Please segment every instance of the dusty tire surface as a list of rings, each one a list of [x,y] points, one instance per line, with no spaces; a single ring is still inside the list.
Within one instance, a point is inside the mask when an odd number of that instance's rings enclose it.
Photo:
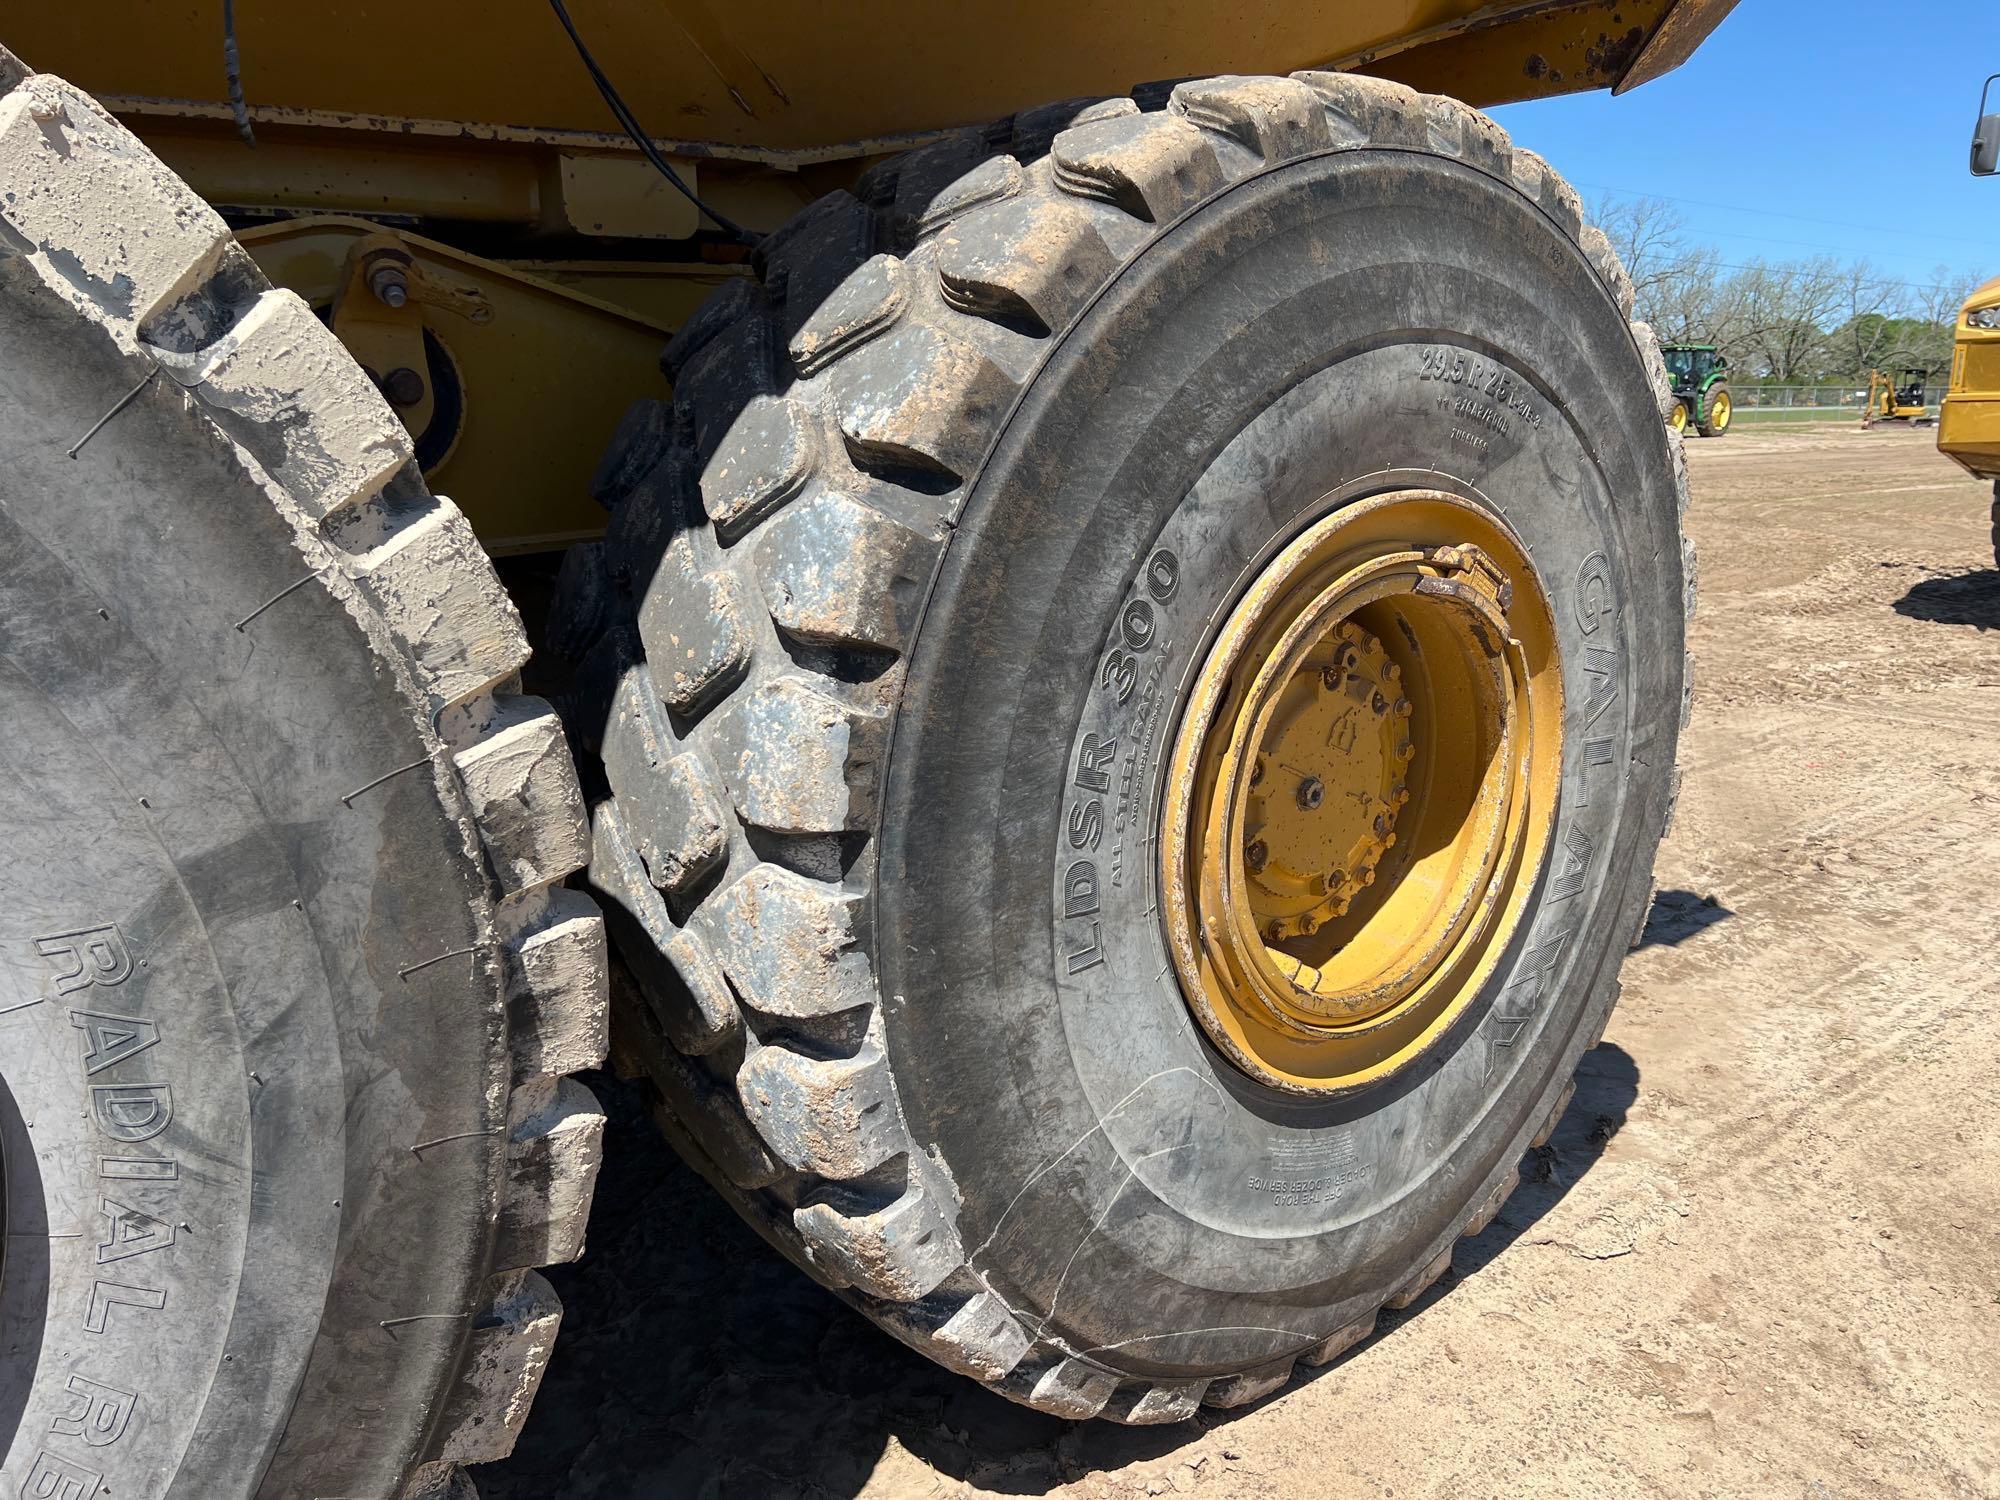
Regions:
[[[782,1250],[908,1344],[1020,1401],[1060,1415],[1159,1423],[1254,1399],[1363,1338],[1380,1308],[1414,1300],[1513,1187],[1517,1157],[1559,1114],[1577,1058],[1603,1030],[1672,802],[1693,564],[1680,532],[1685,476],[1657,342],[1631,318],[1631,284],[1560,178],[1460,103],[1342,74],[1183,83],[1149,101],[1093,100],[1030,112],[892,160],[782,229],[666,350],[676,403],[635,407],[598,477],[612,531],[573,557],[554,641],[576,666],[571,731],[604,761],[590,876],[644,996],[631,1011],[670,1137]],[[1436,1063],[1334,1105],[1277,1099],[1206,1046],[1172,980],[1153,898],[1147,817],[1189,662],[1257,556],[1305,518],[1414,481],[1481,497],[1523,535],[1561,616],[1569,729],[1555,848],[1532,919]],[[1065,912],[1078,852],[1100,859],[1099,909]]]
[[[403,430],[349,356],[294,294],[271,290],[217,216],[87,96],[0,53],[0,721],[0,819],[10,850],[0,885],[0,1140],[6,1238],[0,1269],[0,1490],[38,1497],[465,1494],[459,1465],[504,1455],[538,1383],[561,1310],[536,1268],[580,1251],[603,1117],[571,1074],[602,1057],[606,1016],[602,922],[588,898],[560,887],[587,852],[582,798],[553,713],[517,689],[527,650],[522,625],[461,513],[423,489]]]

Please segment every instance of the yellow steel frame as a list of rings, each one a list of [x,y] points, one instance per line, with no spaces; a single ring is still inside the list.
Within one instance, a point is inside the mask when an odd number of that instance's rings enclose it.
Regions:
[[[427,372],[426,335],[442,349],[462,392],[462,428],[427,473],[432,487],[459,500],[488,548],[501,555],[561,546],[602,532],[606,515],[589,496],[589,479],[625,407],[636,397],[668,395],[657,354],[670,333],[716,282],[733,273],[729,268],[694,269],[614,267],[600,282],[587,267],[568,268],[569,286],[355,217],[324,216],[279,222],[243,232],[238,239],[274,282],[297,291],[325,314],[365,368],[381,381],[398,369],[426,375],[423,397],[398,407],[414,434],[422,438],[436,414]],[[370,288],[369,276],[385,265],[401,265],[406,292],[401,306],[391,306]],[[619,296],[621,282],[644,281],[658,310],[648,314],[591,293],[599,287]]]

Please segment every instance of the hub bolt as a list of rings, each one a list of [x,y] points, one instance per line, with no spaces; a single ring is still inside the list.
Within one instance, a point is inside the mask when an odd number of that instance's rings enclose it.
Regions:
[[[1324,787],[1319,778],[1308,776],[1299,783],[1296,794],[1298,803],[1301,808],[1310,811],[1318,809],[1324,801]]]
[[[1267,845],[1260,839],[1251,841],[1245,851],[1246,864],[1252,872],[1259,872],[1265,867],[1268,857]]]
[[[371,265],[366,274],[366,283],[371,293],[387,307],[400,308],[407,304],[409,292],[407,272],[403,264],[393,258],[381,257]]]

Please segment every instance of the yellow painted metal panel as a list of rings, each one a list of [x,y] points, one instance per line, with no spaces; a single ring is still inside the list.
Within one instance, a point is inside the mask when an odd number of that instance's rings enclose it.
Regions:
[[[707,143],[729,150],[791,150],[867,142],[993,119],[1025,106],[1070,96],[1122,92],[1145,81],[1222,72],[1280,72],[1344,62],[1395,77],[1438,79],[1472,104],[1613,84],[1669,8],[1669,0],[1348,0],[1336,5],[1298,5],[1295,0],[1079,4],[1072,0],[950,5],[884,0],[838,7],[781,0],[571,0],[576,24],[649,130],[663,140]],[[250,103],[336,127],[406,129],[400,122],[429,121],[525,133],[612,132],[617,128],[545,4],[469,5],[460,0],[333,0],[320,6],[248,5],[237,8],[243,84]],[[221,0],[165,5],[119,2],[30,8],[6,20],[7,43],[32,63],[118,100],[189,100],[215,113],[224,111]]]
[[[1949,386],[1939,414],[1938,445],[1940,450],[1977,476],[2000,478],[2000,330],[1983,330],[1970,326],[1965,317],[1972,310],[2000,305],[2000,277],[1980,285],[1962,305],[1958,320]]]

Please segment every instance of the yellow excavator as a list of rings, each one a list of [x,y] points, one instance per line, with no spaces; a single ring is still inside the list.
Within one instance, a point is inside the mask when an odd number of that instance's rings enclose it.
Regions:
[[[1446,1275],[1456,1242],[1495,1220],[1605,1027],[1676,797],[1694,580],[1671,384],[1626,272],[1565,179],[1480,109],[1659,78],[1714,30],[1731,0],[1394,0],[1215,7],[563,0],[540,4],[82,0],[0,18],[0,1347],[0,1491],[43,1499],[249,1495],[461,1500],[520,1434],[562,1315],[543,1268],[582,1252],[605,1122],[581,1075],[612,1057],[687,1160],[800,1269],[915,1350],[1013,1400],[1065,1418],[1160,1424],[1256,1400],[1351,1349]]]
[[[1936,420],[1927,401],[1927,384],[1932,371],[1914,367],[1901,367],[1887,372],[1871,369],[1860,423],[1865,427],[1886,421],[1896,421],[1914,425],[1928,425]]]

